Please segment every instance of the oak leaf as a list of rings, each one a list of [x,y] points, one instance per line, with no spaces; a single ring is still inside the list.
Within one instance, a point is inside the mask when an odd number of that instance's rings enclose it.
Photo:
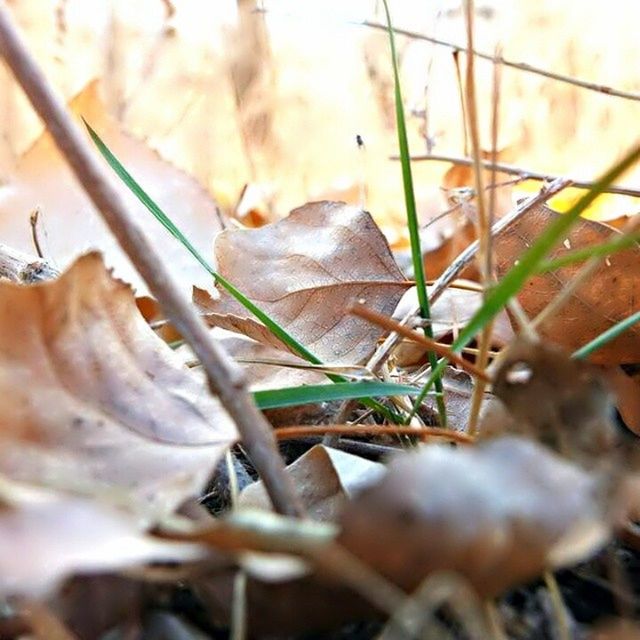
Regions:
[[[574,351],[596,337],[616,323],[638,311],[640,296],[640,248],[634,247],[613,254],[602,261],[597,271],[576,291],[562,308],[538,327],[541,337],[570,351]],[[560,215],[543,205],[531,209],[494,239],[497,273],[500,278],[508,271],[545,228]],[[517,297],[528,316],[535,317],[556,297],[575,276],[581,267],[578,263],[530,278]],[[640,327],[636,325],[590,355],[590,361],[601,364],[635,363],[640,361]],[[616,231],[603,223],[581,219],[574,226],[562,243],[550,254],[549,258],[559,257],[573,250],[585,248],[608,240]]]
[[[343,203],[326,201],[307,204],[292,211],[286,219],[257,229],[227,230],[218,235],[214,242],[218,271],[323,361],[355,364],[361,362],[371,354],[380,335],[379,330],[366,321],[349,314],[348,310],[355,301],[364,299],[368,306],[382,313],[391,314],[402,294],[410,286],[395,263],[385,239],[368,213]],[[210,324],[243,333],[255,339],[277,346],[278,342],[264,335],[265,329],[233,298],[222,290],[220,300],[205,299],[197,292],[197,301],[200,307],[206,307]]]
[[[19,480],[89,493],[108,494],[138,510],[145,521],[171,512],[183,500],[200,491],[227,446],[236,439],[236,430],[225,412],[202,383],[185,370],[168,347],[155,336],[137,310],[131,288],[108,274],[98,253],[92,253],[82,257],[56,281],[29,286],[0,282],[0,413],[3,418],[0,433],[0,472]]]

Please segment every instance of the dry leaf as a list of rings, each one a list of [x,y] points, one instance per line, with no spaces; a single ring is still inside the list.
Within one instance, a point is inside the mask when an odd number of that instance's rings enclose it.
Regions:
[[[572,351],[582,346],[619,321],[638,311],[640,296],[640,248],[635,247],[613,254],[602,262],[598,270],[582,285],[561,310],[539,327],[541,337]],[[502,277],[545,228],[559,215],[543,204],[532,209],[495,238],[494,243],[498,276]],[[528,315],[533,317],[540,313],[564,288],[580,269],[580,265],[571,265],[547,274],[537,275],[529,280],[518,296],[519,301]],[[591,355],[591,361],[601,364],[633,363],[640,361],[640,327],[636,325]],[[559,257],[571,251],[604,242],[616,231],[602,223],[589,220],[581,220],[576,223],[567,237],[548,258]]]
[[[596,478],[530,441],[511,437],[492,440],[472,448],[458,448],[430,445],[413,454],[399,456],[392,461],[382,481],[366,490],[345,509],[341,521],[343,530],[338,539],[346,548],[404,589],[414,590],[427,575],[441,570],[461,573],[483,597],[492,597],[551,568],[567,565],[589,556],[607,540],[609,528],[598,500],[599,483]]]
[[[322,445],[316,445],[286,468],[288,473],[294,482],[308,517],[316,520],[335,521],[346,500],[367,484],[377,480],[385,472],[384,465]],[[239,506],[267,509],[271,508],[263,483],[259,481],[247,487],[240,496]]]
[[[29,214],[38,207],[40,211],[39,232],[47,258],[59,265],[66,266],[80,254],[91,248],[101,249],[108,265],[115,268],[117,275],[134,284],[140,294],[146,293],[146,286],[98,215],[58,152],[49,136],[46,132],[21,157],[8,184],[0,187],[0,231],[3,241],[18,249],[33,252]],[[183,232],[203,255],[209,254],[212,240],[220,225],[213,200],[196,181],[171,165],[143,143],[123,132],[118,124],[108,116],[100,100],[97,82],[92,82],[69,105],[76,116],[85,118],[100,135],[126,168]],[[130,211],[186,291],[194,284],[204,287],[211,285],[211,278],[180,243],[166,231],[122,184],[121,192],[125,197]]]
[[[171,543],[140,533],[138,523],[131,517],[99,503],[45,491],[15,486],[2,486],[3,500],[0,509],[0,594],[40,596],[54,588],[62,579],[73,574],[111,571],[152,561],[185,561],[200,558],[204,552],[195,545]]]
[[[383,313],[390,314],[404,291],[411,285],[405,281],[391,254],[386,241],[368,213],[351,206],[335,202],[316,202],[296,209],[285,219],[254,230],[227,230],[216,237],[215,248],[219,271],[288,331],[322,360],[340,363],[358,364],[371,354],[380,335],[379,329],[366,321],[349,314],[348,310],[355,301],[364,299],[369,307]],[[255,339],[262,339],[254,331],[256,323],[242,306],[222,290],[221,299],[207,304],[208,311],[219,315],[208,317],[224,328],[243,332]],[[222,318],[226,314],[237,317],[231,322]]]
[[[587,464],[606,461],[616,445],[616,431],[612,421],[613,411],[612,397],[598,367],[584,361],[572,359],[561,349],[552,345],[531,342],[523,338],[518,338],[500,356],[494,377],[493,392],[503,402],[509,413],[509,428],[511,432],[523,433],[544,443],[570,457],[574,457]],[[499,428],[496,416],[486,415],[481,431],[485,436]]]
[[[464,288],[461,280],[458,286],[449,286],[431,307],[431,325],[434,337],[438,342],[450,335],[455,339],[459,330],[463,328],[483,303],[481,291]],[[405,340],[395,349],[394,354],[398,365],[405,367],[422,363],[426,358],[426,350],[423,345]],[[503,347],[511,341],[514,335],[507,313],[502,311],[494,320],[492,338],[492,346],[497,347]],[[416,288],[413,287],[406,292],[398,304],[392,317],[400,322],[411,310],[416,308],[418,304]]]
[[[201,489],[226,447],[237,438],[235,430],[227,415],[203,385],[182,368],[171,350],[154,335],[138,312],[131,289],[108,274],[99,253],[86,254],[56,281],[27,287],[0,282],[0,408],[3,418],[0,434],[0,472],[24,481],[62,486],[83,492],[104,490],[139,507],[146,517],[161,516]]]

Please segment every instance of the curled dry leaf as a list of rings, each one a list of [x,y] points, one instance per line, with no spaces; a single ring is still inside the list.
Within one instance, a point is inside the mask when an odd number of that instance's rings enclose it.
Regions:
[[[0,282],[0,411],[3,417],[0,433],[0,472],[23,481],[61,486],[82,492],[107,491],[116,499],[125,499],[150,518],[171,512],[179,502],[199,491],[227,446],[236,439],[236,431],[225,412],[204,386],[181,367],[172,351],[152,332],[138,312],[130,287],[112,277],[104,266],[99,253],[86,254],[56,281],[27,287]]]
[[[607,462],[616,445],[616,430],[612,421],[613,413],[612,397],[599,368],[587,362],[573,359],[559,347],[518,338],[500,356],[494,377],[493,390],[509,412],[506,424],[500,426],[498,417],[490,411],[486,414],[481,431],[484,435],[506,429],[529,436],[550,446],[568,456],[587,464]]]
[[[341,521],[343,529],[338,539],[347,549],[404,589],[413,590],[431,573],[441,571],[456,572],[468,580],[482,597],[492,597],[551,568],[567,565],[589,556],[607,540],[609,527],[599,499],[599,480],[530,441],[510,437],[496,439],[472,448],[453,449],[435,445],[426,446],[417,453],[396,457],[381,482],[367,489],[345,509]]]
[[[539,327],[540,336],[573,352],[618,322],[637,312],[640,298],[640,248],[634,247],[613,254],[602,261],[600,266],[556,314]],[[559,214],[543,205],[538,205],[495,238],[494,247],[498,277],[502,277],[545,227],[549,225]],[[580,264],[567,266],[549,273],[533,276],[517,297],[528,316],[535,317],[557,296],[580,269]],[[589,360],[601,364],[640,363],[640,327],[636,325],[591,355]],[[567,237],[549,257],[559,257],[570,251],[584,248],[606,241],[615,230],[604,224],[590,220],[581,220],[573,226]]]
[[[368,307],[390,315],[403,292],[410,286],[395,263],[385,239],[368,213],[343,203],[325,201],[308,204],[292,211],[287,218],[259,229],[223,231],[216,239],[215,248],[219,272],[233,283],[275,320],[323,361],[358,364],[371,355],[381,331],[366,321],[348,314],[348,310],[355,301],[364,299]],[[242,306],[222,290],[220,301],[209,300],[207,306],[210,322],[227,329],[242,332],[257,340],[266,340],[256,333],[256,323]],[[204,306],[200,295],[197,302]]]
[[[431,325],[434,337],[438,341],[442,340],[449,336],[455,337],[460,329],[463,328],[483,303],[481,290],[473,290],[461,281],[458,286],[449,286],[431,307]],[[426,348],[422,345],[405,340],[394,350],[394,356],[399,366],[407,367],[426,361]],[[507,315],[504,311],[497,315],[493,325],[492,345],[498,348],[503,347],[511,341],[514,335]],[[400,321],[413,309],[417,307],[418,303],[416,288],[412,287],[403,295],[392,316],[396,320]]]
[[[38,229],[47,258],[62,266],[67,266],[86,249],[100,249],[105,255],[106,262],[115,269],[117,275],[134,284],[141,294],[148,289],[77,183],[56,148],[49,134],[45,132],[20,158],[8,183],[0,188],[0,231],[4,242],[22,251],[33,252],[29,215],[35,208],[40,210]],[[196,181],[164,160],[142,142],[126,134],[108,114],[100,99],[97,82],[92,82],[69,104],[75,116],[82,116],[95,128],[133,176],[153,198],[172,218],[199,251],[207,256],[213,236],[220,228],[215,202]],[[168,233],[123,185],[122,190],[132,214],[180,281],[185,291],[190,291],[191,285],[210,286],[211,278],[180,243]]]
[[[292,464],[287,467],[287,471],[293,480],[309,517],[318,520],[335,521],[346,500],[354,495],[358,490],[376,480],[384,473],[384,465],[322,445],[316,445]],[[270,504],[262,482],[260,481],[247,487],[240,496],[239,506],[269,509]]]
[[[195,545],[169,542],[140,533],[138,524],[132,517],[98,502],[51,492],[12,486],[7,492],[7,483],[3,482],[2,492],[7,494],[0,504],[0,592],[3,596],[16,595],[41,596],[53,588],[64,578],[73,574],[105,572],[153,561],[184,561],[198,559],[204,552]]]

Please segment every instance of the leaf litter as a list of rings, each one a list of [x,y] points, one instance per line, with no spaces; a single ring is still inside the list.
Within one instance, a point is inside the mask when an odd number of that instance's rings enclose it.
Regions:
[[[140,317],[131,289],[111,276],[96,253],[81,257],[56,281],[31,287],[0,283],[0,363],[3,415],[0,473],[12,487],[0,510],[2,592],[6,595],[50,593],[65,576],[112,571],[154,560],[184,563],[195,558],[224,559],[206,576],[192,574],[189,580],[208,609],[210,628],[229,625],[234,580],[238,567],[247,574],[247,610],[251,632],[257,635],[333,628],[349,621],[373,619],[389,611],[365,584],[367,576],[392,598],[418,589],[430,577],[454,571],[482,597],[499,597],[545,573],[596,557],[639,510],[634,439],[618,437],[612,390],[625,388],[632,400],[617,402],[626,425],[637,431],[637,399],[612,376],[637,363],[637,326],[595,353],[588,363],[569,358],[568,354],[635,310],[637,248],[614,253],[562,311],[541,327],[542,343],[514,339],[503,315],[494,334],[493,390],[485,395],[479,443],[461,446],[427,444],[385,460],[391,445],[416,446],[405,438],[359,438],[352,443],[360,455],[351,455],[325,445],[298,448],[288,469],[314,522],[282,519],[269,513],[261,482],[248,486],[226,518],[204,519],[184,503],[200,494],[223,454],[237,440],[235,429],[198,376],[183,367],[184,356],[170,351]],[[323,359],[337,365],[360,367],[373,352],[384,331],[347,313],[356,300],[390,317],[410,285],[396,264],[385,240],[368,213],[342,203],[320,202],[296,209],[285,220],[249,230],[226,230],[215,239],[218,270]],[[283,383],[309,384],[321,378],[224,292],[195,289],[194,302],[219,339],[243,366],[255,388],[272,389]],[[41,192],[65,214],[77,205],[56,191],[61,169],[41,170],[51,157],[46,136],[27,153],[10,190],[0,194],[0,211],[22,210]],[[556,214],[544,206],[532,210],[493,239],[499,278]],[[211,201],[141,145],[109,131],[121,156],[148,169],[154,183],[177,181],[176,191],[160,195],[164,207],[175,208],[174,194],[186,189],[211,213]],[[432,325],[438,340],[452,340],[481,304],[481,292],[450,287],[433,307]],[[575,273],[575,266],[532,277],[518,298],[526,313],[535,316]],[[451,366],[445,370],[444,385],[455,429],[466,430],[473,382],[465,372]],[[420,383],[425,350],[408,354],[403,343],[380,374],[387,379]],[[611,231],[605,224],[580,220],[552,257],[607,240]],[[211,217],[185,226],[205,254],[217,226]],[[341,413],[350,423],[365,420],[372,429],[382,418],[357,408]],[[336,412],[297,415],[317,425],[319,436]],[[188,286],[201,282],[179,259],[175,264]],[[119,264],[101,231],[95,235],[110,264]],[[138,302],[153,322],[160,318],[152,301]],[[93,86],[77,102],[96,109]],[[67,262],[77,249],[53,251],[56,258]],[[338,548],[345,552],[343,564],[330,561]],[[235,464],[250,464],[236,448]],[[14,244],[27,249],[21,229]],[[102,130],[115,126],[93,117]],[[44,185],[33,176],[52,178]]]

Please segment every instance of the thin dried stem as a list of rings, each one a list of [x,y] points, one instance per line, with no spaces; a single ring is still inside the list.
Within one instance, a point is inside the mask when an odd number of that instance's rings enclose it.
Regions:
[[[471,53],[477,58],[493,62],[525,72],[530,73],[599,93],[634,101],[640,101],[640,94],[622,90],[598,83],[594,83],[570,76],[543,69],[530,64],[506,59],[501,55],[497,58],[493,55],[475,50]],[[396,34],[419,40],[426,41],[436,45],[446,47],[458,52],[467,53],[464,47],[454,43],[421,33],[409,30],[394,28]],[[359,21],[350,23],[378,30],[387,31],[386,25],[371,21]]]
[[[482,160],[481,163],[484,169],[490,170],[494,170],[501,173],[517,176],[522,180],[529,180],[545,182],[550,182],[559,179],[561,176],[539,172],[529,170],[502,163],[498,163]],[[473,166],[473,161],[472,159],[440,154],[425,154],[411,157],[412,161],[424,161],[445,162],[465,166]],[[606,188],[602,189],[602,193],[610,193],[640,198],[640,190],[617,185],[610,185]],[[591,181],[572,180],[571,181],[572,186],[583,189],[592,189],[596,182]],[[399,156],[393,155],[390,159],[398,160]]]
[[[47,261],[35,256],[21,252],[5,245],[0,244],[0,277],[19,284],[32,284],[57,278],[61,273]]]
[[[395,320],[359,304],[351,308],[351,313],[358,316],[387,330],[396,332],[406,339],[423,345],[435,353],[455,364],[467,372],[475,378],[487,382],[492,382],[488,375],[484,370],[480,369],[454,352],[448,347],[438,342],[408,328]]]
[[[279,440],[293,439],[324,434],[340,436],[381,435],[413,436],[421,440],[428,440],[434,438],[443,439],[463,444],[472,444],[475,439],[467,434],[450,429],[433,427],[402,427],[391,425],[384,426],[380,425],[359,426],[347,424],[337,425],[305,425],[281,427],[274,429],[275,436]]]
[[[242,371],[211,338],[207,329],[176,284],[159,254],[130,216],[123,198],[61,101],[56,95],[17,31],[5,2],[0,0],[0,52],[50,133],[79,182],[163,308],[166,315],[197,354],[207,374],[209,385],[238,427],[245,448],[262,479],[276,510],[282,514],[299,515],[302,511],[301,504],[294,491],[290,478],[285,472],[270,425],[254,404],[247,391],[245,375]]]

